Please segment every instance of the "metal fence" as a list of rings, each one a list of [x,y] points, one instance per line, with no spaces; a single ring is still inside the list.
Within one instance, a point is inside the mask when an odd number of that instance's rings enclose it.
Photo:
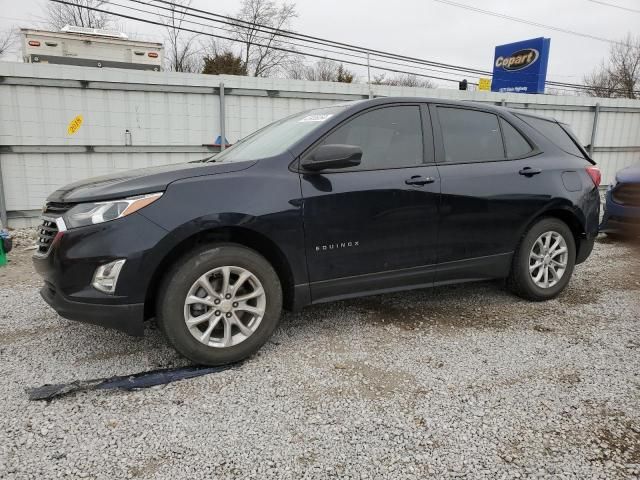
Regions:
[[[603,171],[604,184],[612,181],[617,170],[640,161],[640,101],[630,100],[482,92],[383,86],[372,86],[371,93],[367,84],[349,84],[278,79],[88,68],[54,65],[0,62],[0,220],[18,226],[34,224],[47,194],[64,184],[89,177],[133,168],[194,160],[219,151],[215,143],[218,136],[232,143],[270,122],[301,110],[374,96],[417,96],[464,100],[503,105],[553,117],[570,124],[584,145],[590,144],[593,156]],[[68,132],[69,122],[79,115],[84,119],[76,133]]]

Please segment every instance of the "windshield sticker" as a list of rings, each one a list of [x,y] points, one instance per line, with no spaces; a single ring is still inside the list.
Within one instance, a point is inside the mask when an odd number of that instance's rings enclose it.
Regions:
[[[334,115],[332,114],[312,114],[314,115],[309,115],[303,118],[299,121],[299,123],[306,122],[322,122],[328,119]]]

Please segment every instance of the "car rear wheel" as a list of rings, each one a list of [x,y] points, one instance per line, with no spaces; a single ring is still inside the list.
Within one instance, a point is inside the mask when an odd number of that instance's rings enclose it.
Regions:
[[[223,365],[241,360],[256,352],[269,338],[278,324],[282,307],[282,292],[278,276],[269,262],[253,250],[232,243],[202,247],[177,263],[167,275],[158,296],[157,313],[158,324],[171,344],[183,355],[198,364],[207,365]]]
[[[575,241],[572,233],[568,226],[560,220],[555,218],[544,218],[534,224],[524,236],[513,257],[511,271],[506,283],[511,291],[523,298],[536,301],[541,301],[554,298],[559,295],[569,282],[574,269],[576,253]]]

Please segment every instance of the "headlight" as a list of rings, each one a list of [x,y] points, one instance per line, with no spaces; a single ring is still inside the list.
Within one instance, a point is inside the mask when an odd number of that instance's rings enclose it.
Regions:
[[[132,197],[124,199],[100,202],[82,203],[75,206],[65,213],[63,217],[68,228],[74,228],[84,226],[97,224],[113,220],[126,216],[139,210],[158,200],[162,196],[162,192],[151,194]]]

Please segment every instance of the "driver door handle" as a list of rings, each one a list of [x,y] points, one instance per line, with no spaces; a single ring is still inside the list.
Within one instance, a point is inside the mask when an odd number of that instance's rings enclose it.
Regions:
[[[408,178],[410,179],[405,180],[405,184],[410,185],[424,186],[424,185],[433,183],[435,182],[435,178],[431,177],[424,177],[419,175],[415,175]]]
[[[525,167],[519,171],[519,174],[527,177],[531,177],[538,174],[542,173],[542,170],[538,168]]]

